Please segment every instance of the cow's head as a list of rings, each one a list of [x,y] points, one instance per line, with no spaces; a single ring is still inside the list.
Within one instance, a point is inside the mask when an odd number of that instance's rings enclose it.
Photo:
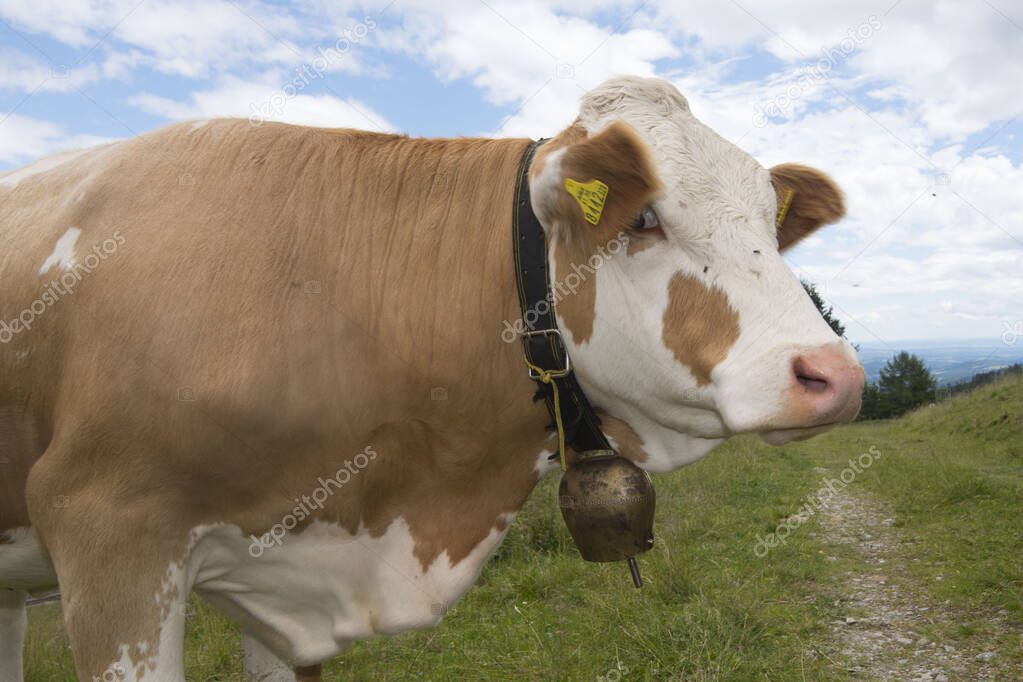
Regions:
[[[558,321],[580,381],[593,403],[607,413],[607,431],[627,454],[651,470],[667,470],[696,459],[730,435],[755,431],[774,444],[808,436],[856,416],[865,377],[851,346],[831,331],[780,254],[821,226],[839,219],[845,213],[841,192],[825,173],[790,163],[769,169],[695,119],[682,95],[666,81],[620,77],[584,95],[578,121],[539,149],[530,174],[533,207],[548,233]]]

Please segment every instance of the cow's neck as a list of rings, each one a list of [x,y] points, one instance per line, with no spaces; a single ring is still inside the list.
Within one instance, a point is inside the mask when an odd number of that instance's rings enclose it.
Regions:
[[[511,249],[511,216],[518,164],[528,140],[412,140],[400,138],[369,138],[357,154],[358,169],[333,197],[348,214],[364,216],[358,223],[345,224],[338,246],[342,257],[331,284],[347,293],[335,319],[336,347],[343,348],[347,389],[339,398],[351,454],[370,446],[378,457],[352,480],[362,494],[339,497],[332,514],[352,531],[361,524],[373,535],[381,534],[400,517],[410,528],[417,556],[426,567],[444,551],[456,563],[521,507],[538,478],[538,460],[551,441],[542,404],[531,402],[534,387],[527,377],[518,340],[508,343],[502,336],[506,321],[514,322],[519,315]]]

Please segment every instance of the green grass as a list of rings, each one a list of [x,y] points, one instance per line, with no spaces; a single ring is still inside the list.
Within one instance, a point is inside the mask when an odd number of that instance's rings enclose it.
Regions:
[[[359,643],[345,656],[324,666],[326,680],[519,680],[748,680],[850,679],[827,624],[844,615],[837,604],[846,571],[867,570],[853,552],[824,545],[812,519],[762,559],[752,553],[758,537],[771,531],[821,485],[823,467],[834,477],[847,461],[874,446],[882,455],[849,486],[891,505],[910,575],[928,599],[949,603],[962,617],[946,630],[927,633],[934,641],[982,638],[998,647],[1000,658],[1023,667],[1023,525],[1023,380],[1009,380],[894,421],[849,425],[804,443],[773,449],[752,438],[735,439],[703,461],[674,473],[655,477],[658,497],[657,547],[640,559],[647,586],[635,591],[623,564],[589,564],[578,558],[554,504],[555,476],[540,485],[478,583],[437,629]],[[237,632],[213,610],[197,600],[191,604],[187,644],[188,680],[242,680]],[[74,680],[57,607],[41,607],[30,611],[28,680]]]

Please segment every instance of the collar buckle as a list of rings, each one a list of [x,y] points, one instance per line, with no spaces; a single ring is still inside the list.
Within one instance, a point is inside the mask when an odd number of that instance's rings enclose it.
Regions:
[[[557,340],[557,345],[552,347],[556,348],[558,352],[564,360],[563,367],[549,370],[548,374],[552,377],[556,378],[568,375],[572,370],[572,366],[570,358],[565,348],[563,337],[559,329],[544,329],[524,331],[521,335],[524,344],[528,345],[528,339],[538,337],[550,338],[554,336]],[[530,365],[528,371],[529,377],[537,382],[542,379],[541,375]],[[530,357],[527,348],[527,358]]]

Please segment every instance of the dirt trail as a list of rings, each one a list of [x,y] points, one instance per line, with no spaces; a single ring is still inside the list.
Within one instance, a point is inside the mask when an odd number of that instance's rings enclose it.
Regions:
[[[907,570],[908,560],[891,511],[881,502],[867,497],[854,489],[846,488],[832,498],[820,516],[821,532],[826,543],[850,548],[861,557],[868,568],[849,572],[841,584],[843,592],[839,605],[848,616],[831,624],[833,639],[839,646],[835,658],[845,663],[846,672],[857,678],[873,680],[904,680],[938,682],[965,680],[1015,680],[1020,672],[1007,670],[992,649],[977,648],[983,642],[931,641],[923,634],[929,631],[950,629],[963,620],[947,603],[934,603],[925,586],[916,582]]]

